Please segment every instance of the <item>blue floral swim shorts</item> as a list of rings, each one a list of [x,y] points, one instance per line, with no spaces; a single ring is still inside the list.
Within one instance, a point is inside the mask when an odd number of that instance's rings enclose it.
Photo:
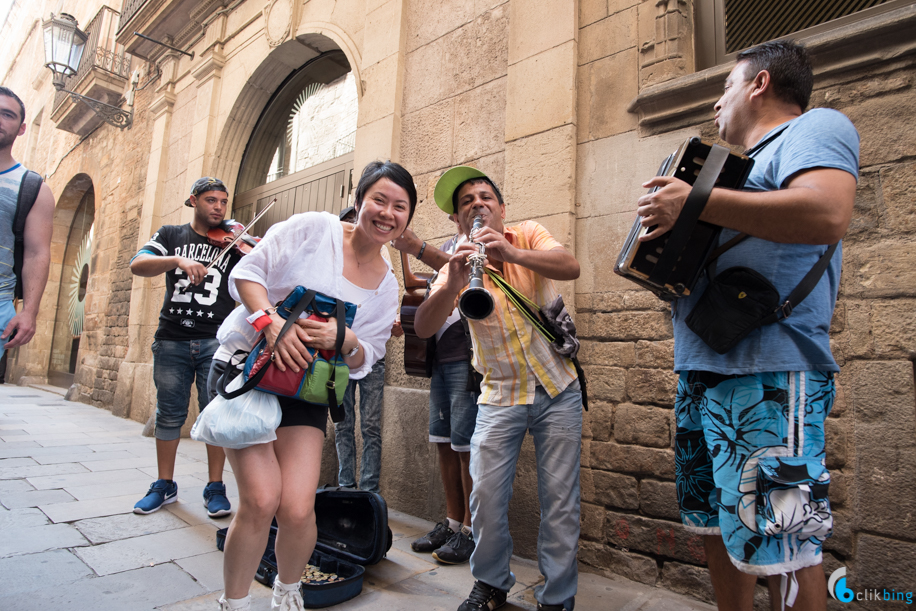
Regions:
[[[676,481],[681,519],[688,530],[701,534],[720,534],[734,565],[744,572],[759,575],[777,575],[820,564],[822,542],[831,534],[833,521],[827,494],[830,476],[825,464],[824,422],[833,405],[835,389],[832,373],[815,371],[762,373],[747,375],[726,375],[700,371],[680,373],[675,409],[677,422],[675,441]]]

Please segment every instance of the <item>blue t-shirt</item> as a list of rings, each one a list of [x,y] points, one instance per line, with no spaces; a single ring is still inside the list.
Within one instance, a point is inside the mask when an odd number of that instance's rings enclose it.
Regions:
[[[842,249],[840,244],[821,280],[787,319],[754,330],[732,350],[723,355],[717,354],[686,326],[685,320],[708,285],[705,274],[691,295],[677,301],[673,309],[676,371],[701,370],[725,374],[744,374],[775,371],[839,371],[829,346],[829,330],[840,280]],[[814,109],[772,130],[761,141],[780,130],[785,131],[754,155],[755,163],[745,186],[748,191],[770,191],[784,188],[792,177],[802,171],[818,168],[835,168],[858,176],[859,136],[852,123],[840,112],[829,109]],[[794,289],[828,247],[822,245],[786,244],[750,237],[722,255],[716,263],[717,273],[734,266],[750,267],[766,277],[778,290],[783,300]],[[723,229],[719,241],[720,245],[738,234],[735,230]]]

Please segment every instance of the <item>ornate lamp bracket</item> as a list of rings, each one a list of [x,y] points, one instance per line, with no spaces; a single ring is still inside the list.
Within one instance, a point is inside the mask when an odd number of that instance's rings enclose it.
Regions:
[[[130,129],[133,121],[133,108],[132,99],[128,105],[129,111],[102,102],[65,89],[61,90],[69,94],[74,103],[81,101],[88,105],[102,120],[111,125],[123,129],[125,128]],[[133,99],[133,88],[129,95]]]

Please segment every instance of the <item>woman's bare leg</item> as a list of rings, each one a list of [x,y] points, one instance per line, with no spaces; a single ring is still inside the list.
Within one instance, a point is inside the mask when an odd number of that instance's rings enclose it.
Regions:
[[[281,491],[281,473],[273,443],[266,443],[239,450],[226,450],[227,457],[233,469],[239,492],[239,504],[230,525],[224,548],[224,578],[226,598],[237,599],[248,595],[249,589],[267,544],[271,521],[280,503]]]
[[[315,547],[317,532],[314,510],[315,496],[320,475],[321,457],[324,440],[324,433],[316,428],[308,426],[292,426],[278,429],[274,448],[279,465],[282,484],[280,502],[276,514],[279,528],[276,543],[276,554],[278,565],[278,579],[284,584],[293,584],[299,581]]]

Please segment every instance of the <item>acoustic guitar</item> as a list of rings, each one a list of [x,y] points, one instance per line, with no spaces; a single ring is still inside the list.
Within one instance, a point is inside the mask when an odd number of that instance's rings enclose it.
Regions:
[[[407,374],[412,376],[430,378],[432,374],[432,369],[435,346],[434,338],[422,339],[417,336],[414,325],[416,310],[424,301],[428,281],[434,275],[430,273],[412,273],[407,253],[400,252],[404,282],[405,292],[401,302],[400,315],[401,326],[404,332],[404,367]]]

